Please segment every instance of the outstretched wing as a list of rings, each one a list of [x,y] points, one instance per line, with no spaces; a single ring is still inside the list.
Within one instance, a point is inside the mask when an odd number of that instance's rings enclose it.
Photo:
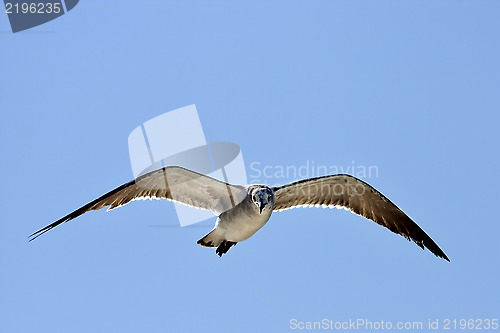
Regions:
[[[211,210],[217,215],[232,208],[244,199],[247,194],[246,189],[242,186],[229,184],[190,170],[179,167],[164,167],[141,176],[109,192],[80,208],[30,235],[30,241],[62,223],[69,221],[91,210],[98,210],[107,206],[109,210],[125,205],[134,200],[143,199],[165,199],[175,201],[190,206],[202,209]]]
[[[342,207],[373,221],[406,238],[413,241],[423,249],[424,246],[437,256],[449,261],[448,257],[424,231],[393,203],[370,185],[350,175],[333,175],[297,181],[283,186],[272,188],[275,192],[275,205],[274,210],[280,211],[300,206],[331,207]]]

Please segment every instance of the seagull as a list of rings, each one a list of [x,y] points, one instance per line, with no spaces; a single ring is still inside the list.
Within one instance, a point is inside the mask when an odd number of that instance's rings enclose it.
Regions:
[[[426,233],[401,210],[381,193],[365,182],[348,174],[338,174],[300,180],[282,186],[270,187],[263,185],[233,185],[178,166],[168,166],[145,174],[111,191],[30,235],[29,240],[31,241],[59,225],[74,219],[86,212],[106,207],[111,210],[135,200],[154,199],[165,199],[201,209],[210,210],[218,216],[214,228],[196,243],[202,246],[216,248],[216,254],[221,257],[234,245],[249,238],[265,225],[274,211],[281,211],[298,207],[316,207],[343,208],[371,220],[395,233],[403,236],[407,239],[414,242],[422,249],[426,248],[438,257],[450,261],[448,257]]]

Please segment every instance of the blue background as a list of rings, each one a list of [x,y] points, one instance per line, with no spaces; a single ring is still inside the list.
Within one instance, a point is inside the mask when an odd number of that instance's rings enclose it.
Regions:
[[[6,15],[0,14],[1,185],[0,190],[0,332],[290,332],[290,320],[306,321],[364,319],[372,321],[422,321],[427,328],[427,320],[499,318],[499,171],[500,3],[495,1],[425,1],[239,2],[81,1],[69,14],[25,32],[12,34]],[[132,178],[127,145],[128,134],[143,122],[165,112],[195,103],[208,141],[228,141],[240,144],[248,171],[252,161],[265,166],[302,166],[308,161],[327,166],[378,166],[378,176],[364,178],[398,205],[432,237],[451,259],[450,264],[374,223],[343,210],[299,209],[274,214],[268,224],[254,236],[232,249],[222,258],[195,244],[212,226],[207,222],[191,227],[155,227],[151,225],[178,223],[171,202],[136,202],[111,212],[92,212],[59,227],[29,244],[27,235]],[[277,179],[281,184],[295,179]]]

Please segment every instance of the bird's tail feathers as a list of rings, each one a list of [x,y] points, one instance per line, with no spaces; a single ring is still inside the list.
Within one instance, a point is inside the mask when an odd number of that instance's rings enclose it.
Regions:
[[[225,242],[225,237],[222,231],[218,229],[214,228],[214,229],[202,238],[196,242],[198,244],[205,247],[219,247],[224,240]]]

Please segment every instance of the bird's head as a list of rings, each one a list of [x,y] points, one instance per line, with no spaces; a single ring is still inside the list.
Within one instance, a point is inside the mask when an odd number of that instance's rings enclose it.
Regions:
[[[264,209],[267,209],[272,210],[274,206],[274,194],[272,190],[268,187],[256,187],[251,192],[251,194],[252,202],[259,208],[261,214]]]

